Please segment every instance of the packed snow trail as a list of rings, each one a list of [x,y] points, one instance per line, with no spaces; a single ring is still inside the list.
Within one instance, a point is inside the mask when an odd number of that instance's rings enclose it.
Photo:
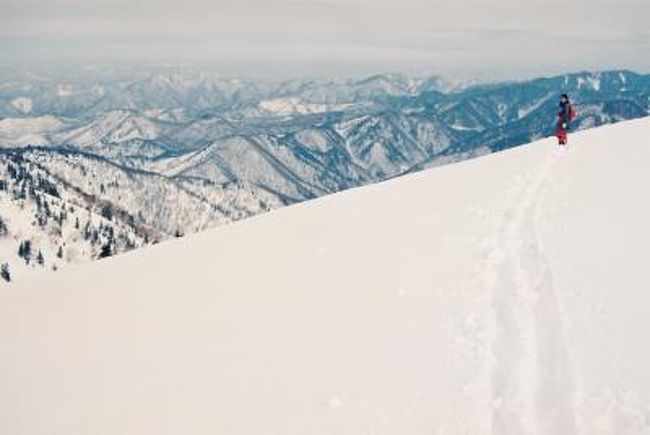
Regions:
[[[320,198],[223,227],[54,274],[37,274],[0,291],[0,435],[143,435],[212,434],[237,435],[414,434],[475,435],[650,435],[650,349],[646,344],[650,321],[650,274],[646,263],[650,240],[650,205],[647,200],[650,180],[649,118],[573,134],[568,152],[559,155],[553,137],[500,153]]]
[[[560,154],[552,154],[543,160],[538,170],[522,180],[520,185],[512,190],[500,220],[493,233],[486,241],[487,261],[481,274],[486,287],[492,292],[494,316],[492,386],[493,402],[492,431],[496,434],[575,434],[571,398],[571,376],[563,336],[561,315],[556,292],[537,228],[540,211],[540,203],[550,179],[554,163]]]

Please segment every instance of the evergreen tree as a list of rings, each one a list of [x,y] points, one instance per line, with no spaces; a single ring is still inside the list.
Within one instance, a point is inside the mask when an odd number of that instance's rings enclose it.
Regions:
[[[113,214],[113,210],[111,206],[111,205],[108,204],[103,207],[102,206],[101,214],[104,218],[110,221],[111,219],[112,221]]]
[[[58,250],[57,251],[56,256],[61,259],[63,258],[63,250],[62,246],[59,246]]]
[[[40,249],[39,250],[37,256],[37,263],[42,266],[44,263],[44,257]]]
[[[20,243],[18,251],[18,255],[25,260],[26,263],[29,264],[31,257],[32,252],[31,247],[31,241],[29,240],[25,240]]]
[[[8,234],[8,229],[6,224],[1,216],[0,217],[0,237],[5,236]]]
[[[47,215],[39,212],[37,219],[39,226],[44,227],[47,223]]]
[[[0,278],[7,282],[11,282],[11,276],[9,266],[9,264],[5,262],[0,267]]]
[[[25,183],[23,182],[21,185],[21,187],[18,193],[18,195],[17,199],[21,199],[23,200],[27,199],[27,188]]]
[[[109,257],[112,255],[112,251],[111,246],[109,243],[105,243],[107,244],[102,245],[101,250],[99,256],[99,258],[104,258]]]
[[[67,219],[67,215],[65,211],[65,208],[62,208],[62,209],[58,216],[58,220],[59,226],[62,226],[64,221]]]

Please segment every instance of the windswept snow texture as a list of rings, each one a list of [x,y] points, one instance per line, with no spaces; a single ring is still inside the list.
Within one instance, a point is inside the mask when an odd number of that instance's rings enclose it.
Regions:
[[[299,204],[223,227],[51,275],[34,275],[0,292],[0,433],[16,435],[39,434],[297,434],[650,434],[650,349],[643,343],[650,324],[650,280],[646,255],[650,240],[648,193],[650,118],[585,131],[571,136],[569,150],[560,152],[552,139]]]

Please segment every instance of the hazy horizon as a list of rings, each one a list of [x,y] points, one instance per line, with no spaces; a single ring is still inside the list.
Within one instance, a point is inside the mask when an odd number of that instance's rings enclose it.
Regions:
[[[574,0],[569,4],[556,0],[517,2],[510,0],[483,1],[471,0],[460,5],[450,1],[398,0],[264,0],[232,1],[187,0],[182,3],[172,0],[85,0],[0,0],[0,64],[20,67],[166,63],[207,67],[229,76],[276,79],[303,77],[361,77],[383,72],[398,72],[411,75],[436,75],[493,80],[518,79],[583,70],[625,69],[650,72],[650,34],[646,22],[650,14],[650,2],[643,0],[603,1]]]

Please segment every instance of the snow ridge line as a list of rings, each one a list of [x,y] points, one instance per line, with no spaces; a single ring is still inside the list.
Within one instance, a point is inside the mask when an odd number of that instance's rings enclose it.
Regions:
[[[572,377],[564,340],[562,316],[552,274],[546,259],[538,230],[539,213],[546,186],[558,155],[549,156],[539,170],[519,183],[519,187],[510,193],[495,230],[487,240],[487,260],[479,278],[492,294],[493,311],[491,340],[492,356],[490,375],[492,405],[491,418],[491,431],[495,434],[549,434],[568,435],[576,433],[572,402]]]

